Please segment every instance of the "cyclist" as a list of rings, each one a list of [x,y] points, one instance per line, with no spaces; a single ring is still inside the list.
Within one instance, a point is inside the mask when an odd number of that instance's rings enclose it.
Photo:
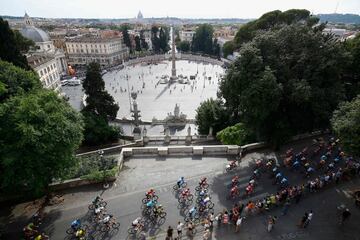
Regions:
[[[193,220],[194,218],[197,213],[197,207],[196,206],[192,207],[189,211],[189,215]]]
[[[93,201],[93,204],[96,205],[102,201],[103,199],[99,196],[101,195],[97,195]]]
[[[75,234],[75,236],[79,239],[84,239],[85,237],[85,232],[86,234],[85,230],[80,228],[80,229],[77,230]]]
[[[81,225],[81,221],[78,219],[74,220],[71,224],[71,228],[75,231],[79,229]]]
[[[210,197],[208,196],[206,197],[199,202],[199,204],[200,206],[205,208],[206,207],[208,202],[210,201]]]
[[[141,219],[143,218],[139,217],[137,218],[132,222],[132,226],[136,231],[142,228]]]
[[[254,189],[252,184],[250,184],[246,187],[245,191],[246,189],[246,195],[248,195],[252,193]]]
[[[207,191],[203,189],[201,189],[199,193],[199,198],[202,198],[207,195]]]
[[[154,189],[151,188],[150,190],[145,193],[146,197],[149,199],[151,199],[155,194],[155,193]]]
[[[286,187],[288,184],[288,180],[284,177],[283,177],[280,183],[282,187]]]
[[[260,177],[260,173],[259,169],[257,169],[253,171],[253,174],[254,178],[259,178]]]
[[[281,178],[282,180],[282,176],[281,172],[278,172],[275,176],[276,180],[275,181],[276,183],[280,182]]]
[[[159,205],[154,207],[153,212],[155,215],[156,216],[160,215],[164,210],[162,205],[160,203]]]
[[[237,193],[238,195],[239,190],[237,186],[233,186],[235,187],[231,188],[230,194],[232,197],[236,195]]]
[[[105,216],[102,221],[105,225],[106,224],[110,223],[112,218],[114,218],[112,217],[114,216],[109,214]]]
[[[300,162],[297,160],[292,164],[292,169],[294,170],[298,170],[300,166]]]
[[[177,186],[180,188],[184,183],[185,181],[184,177],[180,177],[177,182]]]
[[[156,205],[155,201],[151,200],[150,200],[146,203],[146,207],[151,208],[155,206]]]
[[[234,176],[232,179],[232,186],[234,186],[238,184],[239,176]]]
[[[181,193],[181,197],[183,198],[188,196],[189,194],[190,196],[190,189],[188,188],[186,188],[182,190]]]
[[[200,180],[199,185],[202,186],[207,184],[207,178],[206,177],[202,177]]]

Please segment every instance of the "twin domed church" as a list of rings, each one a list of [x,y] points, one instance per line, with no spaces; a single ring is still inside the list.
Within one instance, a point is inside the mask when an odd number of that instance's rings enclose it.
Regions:
[[[23,36],[35,42],[36,48],[29,51],[26,55],[29,65],[37,72],[44,87],[49,89],[53,89],[57,92],[60,88],[60,75],[66,74],[67,69],[67,65],[65,55],[63,50],[55,47],[52,41],[47,33],[41,29],[34,26],[32,19],[25,12],[24,21],[24,27],[19,31]]]

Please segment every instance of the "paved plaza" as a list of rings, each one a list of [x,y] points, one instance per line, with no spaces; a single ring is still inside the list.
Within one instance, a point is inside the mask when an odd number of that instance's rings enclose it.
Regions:
[[[115,183],[110,189],[103,191],[100,186],[91,186],[73,189],[63,192],[65,201],[58,205],[46,207],[47,216],[43,225],[45,232],[49,233],[52,239],[64,239],[66,235],[65,231],[69,226],[72,220],[79,218],[86,222],[89,218],[88,205],[97,194],[101,194],[107,203],[107,211],[115,216],[121,225],[119,230],[105,235],[97,231],[92,232],[94,239],[130,239],[127,233],[127,229],[135,218],[141,216],[141,200],[144,196],[145,191],[151,187],[154,188],[159,197],[159,201],[164,207],[167,213],[165,224],[157,225],[147,224],[146,233],[150,236],[158,236],[154,239],[165,239],[165,231],[169,225],[176,227],[177,221],[184,221],[184,217],[180,209],[172,187],[180,176],[184,176],[192,193],[202,175],[208,177],[210,185],[209,189],[215,206],[215,214],[221,211],[225,208],[230,209],[235,201],[227,200],[226,198],[232,178],[235,174],[240,176],[240,190],[243,191],[253,170],[254,160],[263,156],[279,158],[281,156],[269,151],[247,154],[236,171],[229,173],[224,173],[225,166],[229,159],[221,156],[211,157],[137,157],[125,162],[125,166]],[[360,186],[359,178],[350,181],[331,186],[319,192],[306,195],[298,204],[292,203],[286,216],[281,216],[279,207],[264,213],[248,216],[241,227],[240,232],[235,234],[233,226],[223,226],[219,227],[215,224],[212,239],[293,239],[327,240],[334,239],[346,239],[355,240],[360,239],[358,225],[360,218],[360,209],[355,207],[353,200],[348,191]],[[28,220],[24,214],[23,209],[26,203],[2,212],[1,216],[10,215],[8,229],[13,237],[17,234]],[[250,200],[255,200],[277,191],[277,186],[272,184],[272,180],[265,173],[260,179],[253,195],[249,198],[239,199],[244,203]],[[337,225],[336,207],[342,203],[346,204],[351,209],[352,215],[350,221],[343,227]],[[314,210],[314,218],[307,229],[300,229],[297,225],[304,211]],[[284,174],[289,178],[290,184],[297,184],[307,181],[300,173],[294,173],[284,170]],[[274,229],[270,234],[266,230],[266,222],[268,213],[279,217]],[[199,226],[195,239],[201,239],[202,226]],[[303,147],[300,143],[299,150]],[[19,239],[15,237],[7,239]]]

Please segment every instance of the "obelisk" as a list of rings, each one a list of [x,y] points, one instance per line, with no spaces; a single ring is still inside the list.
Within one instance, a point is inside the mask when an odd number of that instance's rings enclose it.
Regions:
[[[173,27],[171,27],[172,37],[172,68],[171,73],[170,82],[172,82],[176,81],[177,78],[176,73],[175,54],[175,42],[174,31]]]

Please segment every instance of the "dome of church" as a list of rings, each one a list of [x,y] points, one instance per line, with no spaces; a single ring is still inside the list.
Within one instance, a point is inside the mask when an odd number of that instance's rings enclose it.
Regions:
[[[32,40],[36,43],[37,42],[44,42],[51,41],[49,35],[44,31],[34,26],[28,25],[26,26],[20,30],[20,33],[25,37]]]

